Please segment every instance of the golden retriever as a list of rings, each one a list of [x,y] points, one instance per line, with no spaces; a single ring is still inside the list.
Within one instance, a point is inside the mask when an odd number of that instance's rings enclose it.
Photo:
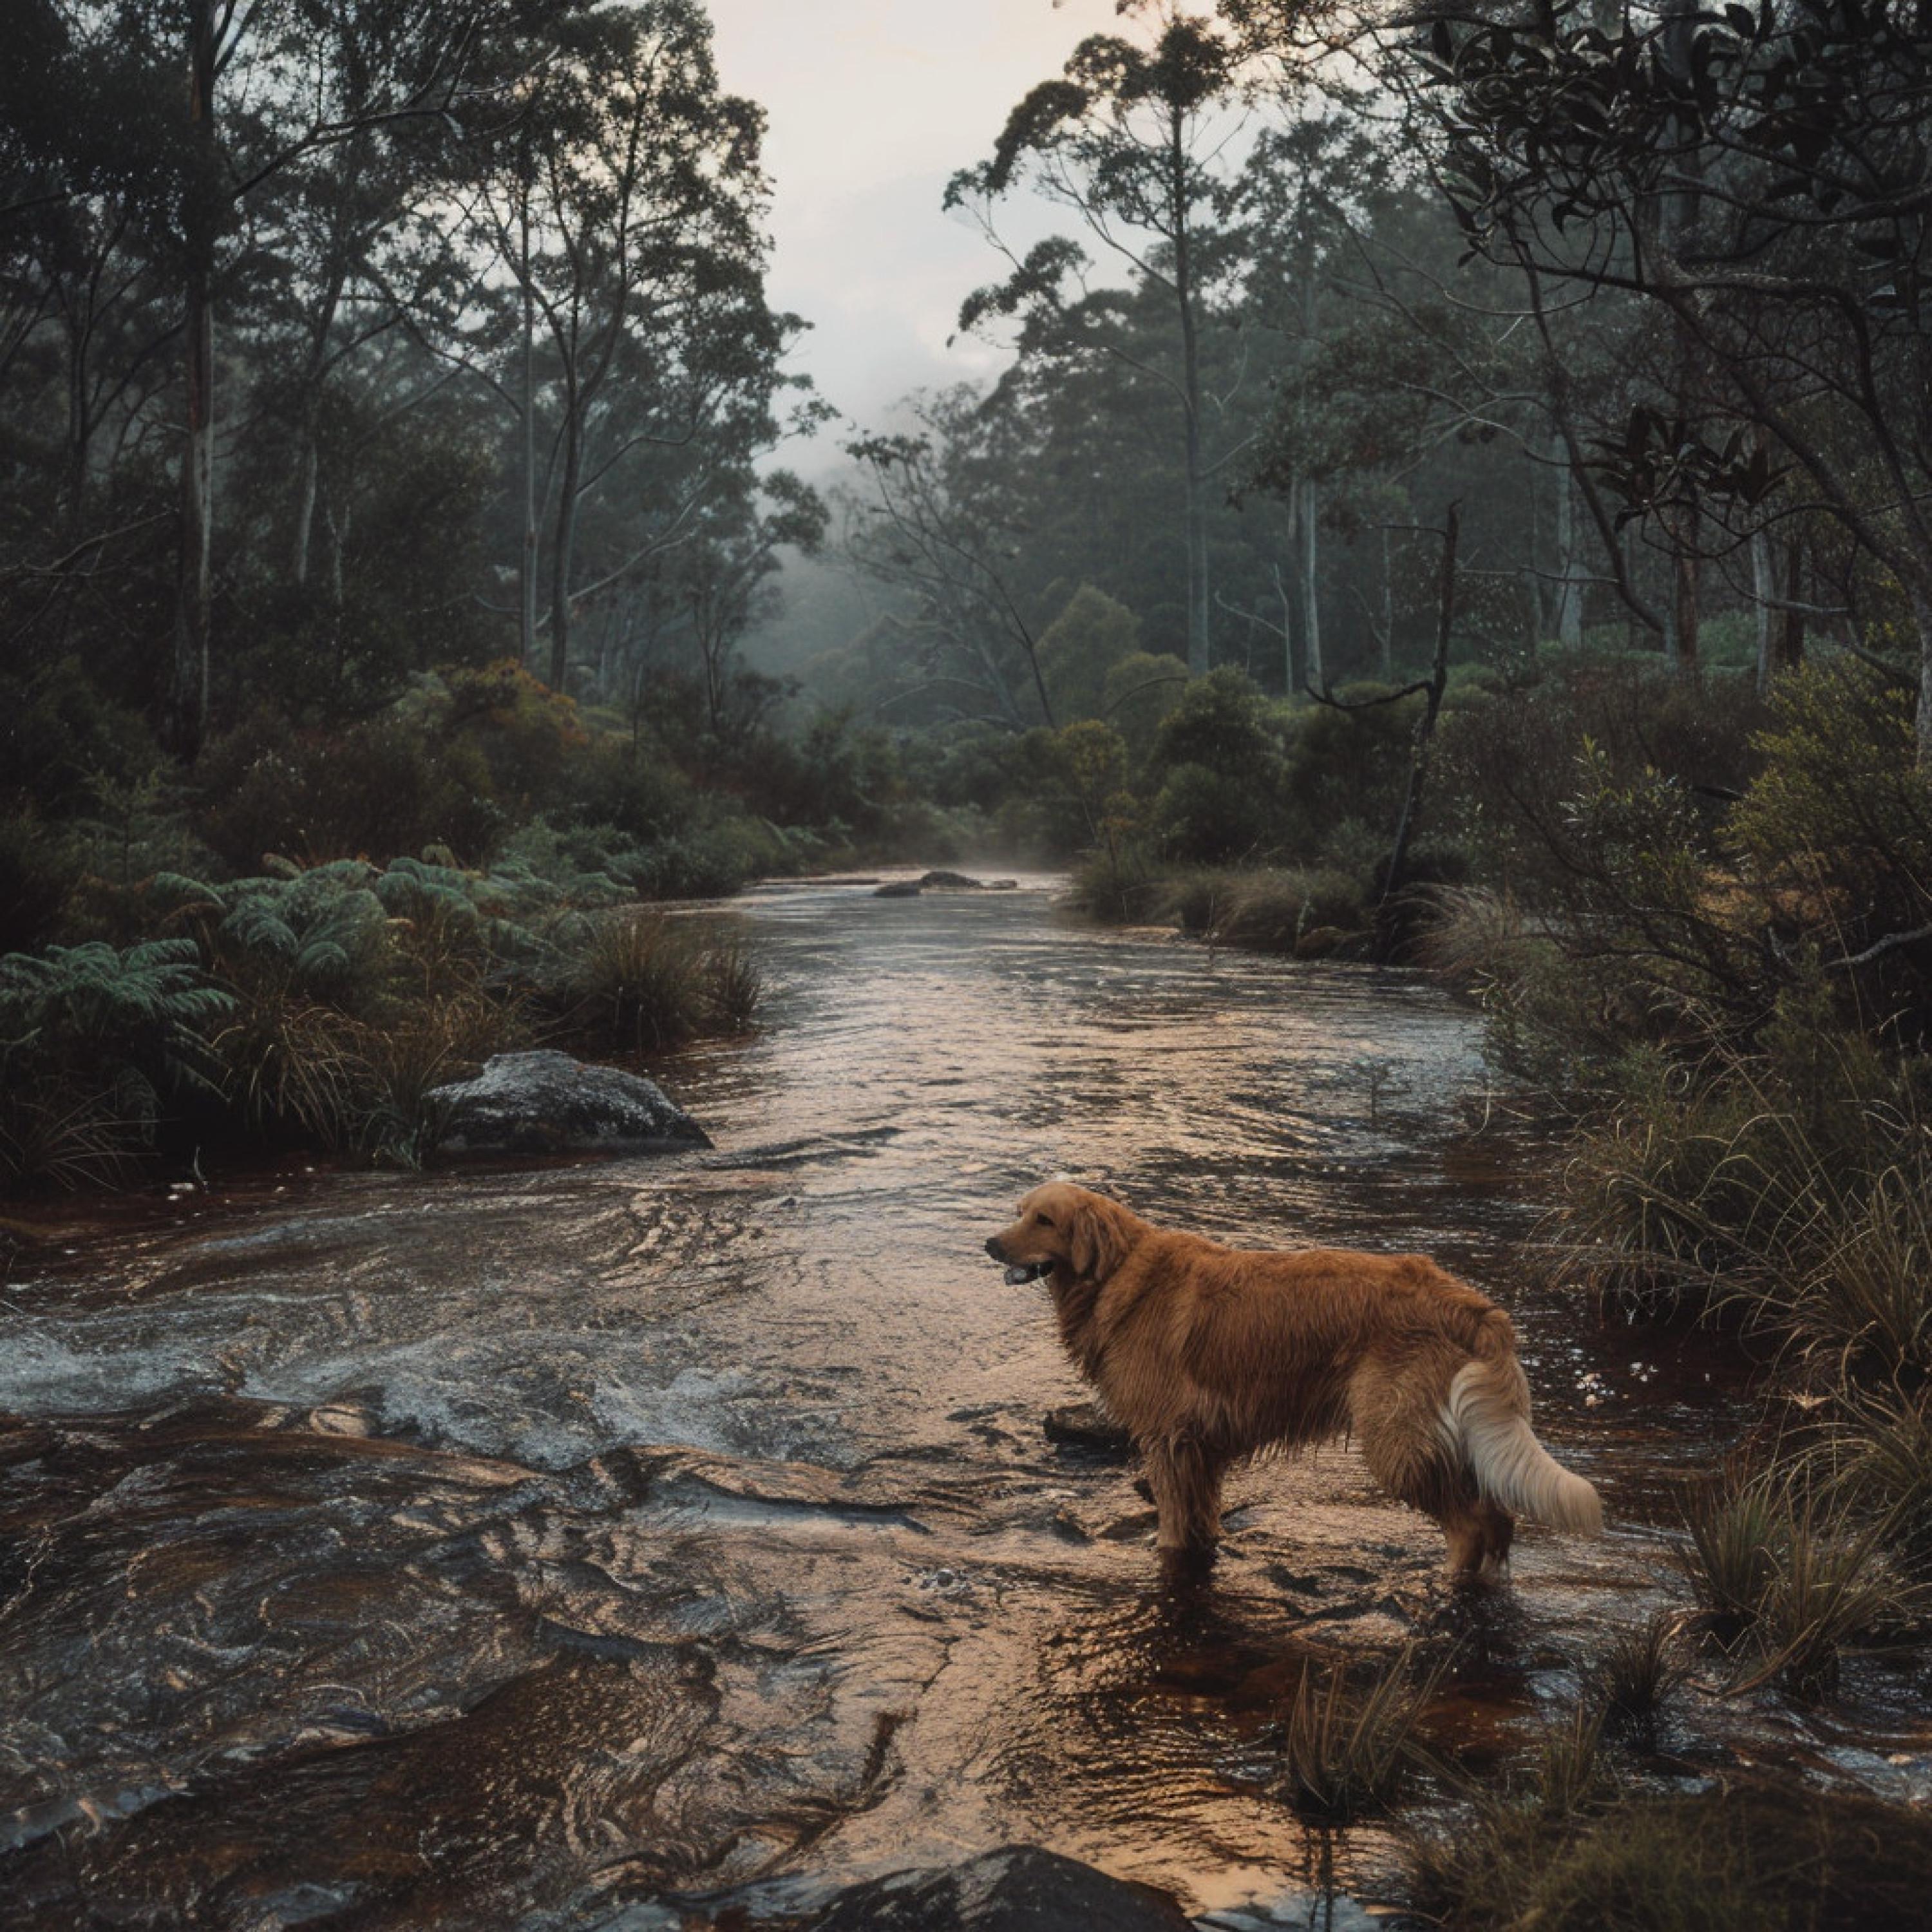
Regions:
[[[1593,1534],[1601,1528],[1602,1507],[1592,1486],[1555,1462],[1531,1432],[1529,1394],[1507,1314],[1424,1257],[1324,1250],[1280,1252],[1234,1250],[1204,1238],[1156,1228],[1113,1199],[1057,1181],[1035,1189],[1021,1202],[1018,1220],[985,1244],[1012,1282],[1046,1278],[1066,1352],[1144,1456],[1163,1553],[1202,1556],[1218,1538],[1222,1477],[1229,1464],[1271,1447],[1291,1448],[1346,1430],[1360,1443],[1371,1472],[1393,1495],[1435,1518],[1446,1534],[1449,1573],[1465,1581],[1508,1559],[1515,1510],[1560,1528]]]

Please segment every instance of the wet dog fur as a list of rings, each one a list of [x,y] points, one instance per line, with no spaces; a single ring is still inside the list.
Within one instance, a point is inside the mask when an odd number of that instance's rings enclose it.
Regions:
[[[1372,1472],[1390,1493],[1434,1518],[1446,1534],[1450,1574],[1466,1581],[1508,1560],[1516,1512],[1570,1532],[1595,1534],[1603,1518],[1596,1491],[1550,1457],[1530,1430],[1528,1390],[1507,1314],[1425,1257],[1321,1249],[1289,1252],[1236,1251],[1201,1237],[1158,1229],[1113,1199],[1066,1182],[1050,1182],[1027,1195],[1015,1222],[986,1243],[1012,1280],[1045,1279],[1067,1353],[1141,1450],[1159,1517],[1158,1542],[1165,1556],[1199,1558],[1218,1540],[1222,1480],[1228,1466],[1270,1448],[1292,1448],[1346,1431],[1360,1444]]]

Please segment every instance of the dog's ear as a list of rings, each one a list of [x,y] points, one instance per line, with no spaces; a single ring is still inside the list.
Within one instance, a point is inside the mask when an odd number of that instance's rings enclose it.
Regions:
[[[1077,1277],[1103,1281],[1125,1260],[1129,1243],[1120,1213],[1114,1203],[1102,1197],[1089,1196],[1075,1210],[1071,1220],[1070,1258]]]

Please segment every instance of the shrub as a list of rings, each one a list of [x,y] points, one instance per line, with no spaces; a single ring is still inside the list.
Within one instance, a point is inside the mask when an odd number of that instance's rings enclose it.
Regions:
[[[240,873],[254,873],[272,854],[309,862],[354,856],[380,861],[437,844],[478,860],[486,857],[508,823],[488,764],[474,742],[439,736],[418,719],[393,714],[342,733],[293,730],[269,713],[260,712],[209,746],[196,768],[202,835],[220,860]]]
[[[1281,820],[1276,802],[1256,776],[1204,764],[1186,762],[1172,766],[1149,810],[1150,828],[1162,856],[1184,865],[1222,866],[1271,856],[1277,850]]]
[[[0,815],[0,953],[32,950],[52,935],[72,888],[73,856],[64,836],[46,826],[34,813],[21,811]]]
[[[1129,608],[1090,585],[1081,586],[1039,638],[1036,657],[1057,722],[1062,728],[1077,720],[1102,716],[1112,670],[1121,662],[1139,654],[1140,621]]]

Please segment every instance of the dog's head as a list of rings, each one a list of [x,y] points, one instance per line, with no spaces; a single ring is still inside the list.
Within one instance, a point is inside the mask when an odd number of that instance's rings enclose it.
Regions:
[[[1103,1281],[1120,1266],[1132,1244],[1133,1222],[1126,1210],[1109,1198],[1070,1183],[1054,1181],[1033,1190],[1020,1203],[1017,1220],[986,1243],[988,1256],[1006,1265],[1007,1281],[1018,1284],[1055,1274],[1064,1280]]]

